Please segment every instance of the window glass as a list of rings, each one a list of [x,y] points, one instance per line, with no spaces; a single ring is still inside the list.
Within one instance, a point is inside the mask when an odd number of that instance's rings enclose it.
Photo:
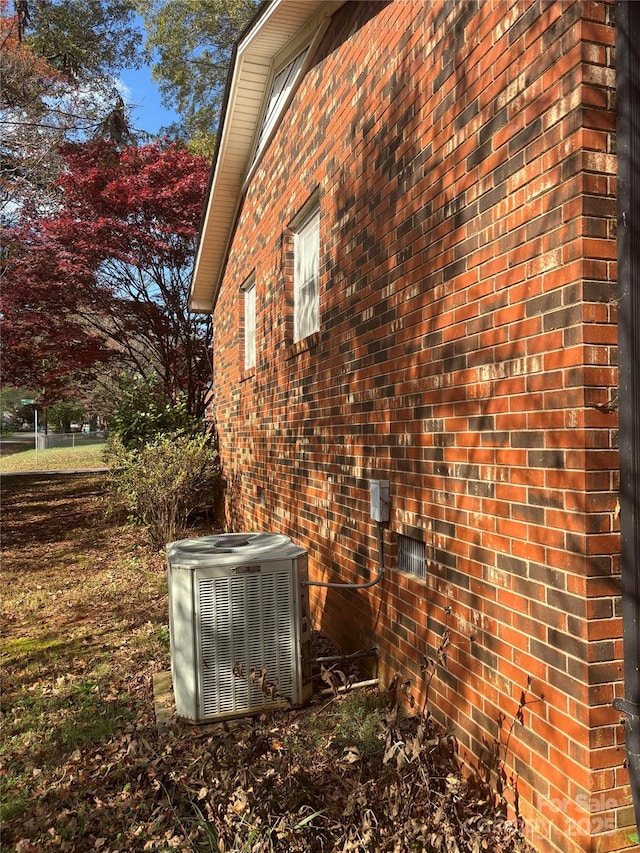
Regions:
[[[255,157],[260,152],[273,128],[285,104],[303,64],[309,47],[307,46],[285,67],[275,76],[271,89],[257,144]]]
[[[298,341],[310,335],[319,329],[319,210],[317,206],[295,235],[294,303],[294,341]]]
[[[256,296],[255,279],[252,279],[244,288],[244,366],[245,370],[249,370],[256,366]]]

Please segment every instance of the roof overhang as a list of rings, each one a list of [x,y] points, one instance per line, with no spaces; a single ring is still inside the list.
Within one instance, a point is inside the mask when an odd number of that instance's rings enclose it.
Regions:
[[[262,116],[264,105],[277,60],[290,45],[301,42],[308,31],[308,40],[325,29],[333,13],[343,4],[344,0],[274,0],[262,5],[235,45],[227,83],[201,228],[191,285],[189,309],[198,313],[211,313],[215,304],[241,200],[244,192]]]

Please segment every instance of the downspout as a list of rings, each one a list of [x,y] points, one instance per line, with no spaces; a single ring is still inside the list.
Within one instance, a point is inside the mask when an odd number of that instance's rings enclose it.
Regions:
[[[636,823],[640,830],[640,472],[640,128],[640,3],[618,2],[616,6],[616,67],[618,188],[618,316],[620,492],[622,597],[625,697],[614,700],[614,707],[625,714],[626,746]]]

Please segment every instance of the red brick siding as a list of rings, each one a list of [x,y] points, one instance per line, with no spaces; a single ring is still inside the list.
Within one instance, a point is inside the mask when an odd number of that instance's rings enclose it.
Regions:
[[[608,410],[616,388],[615,93],[613,5],[606,2],[349,3],[340,10],[248,188],[238,221],[214,318],[215,413],[228,489],[229,522],[235,528],[281,530],[308,548],[314,578],[352,582],[371,579],[377,568],[376,529],[369,517],[369,479],[382,477],[391,482],[392,519],[385,533],[386,577],[369,591],[312,590],[317,623],[344,649],[379,644],[383,680],[402,672],[420,703],[424,700],[423,654],[433,655],[445,628],[451,632],[448,667],[432,680],[428,700],[433,713],[453,727],[471,761],[497,735],[500,715],[512,719],[529,678],[531,703],[509,743],[523,811],[532,838],[541,851],[614,851],[634,847],[622,728],[610,702],[622,689],[618,562],[616,412]],[[318,187],[321,213],[321,329],[307,341],[293,345],[293,243],[288,224]],[[241,285],[255,269],[257,291],[257,366],[244,376]],[[424,540],[428,559],[426,583],[394,569],[398,532]]]

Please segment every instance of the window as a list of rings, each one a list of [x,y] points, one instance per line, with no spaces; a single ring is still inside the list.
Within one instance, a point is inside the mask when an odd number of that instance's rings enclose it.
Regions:
[[[295,229],[294,255],[295,259],[294,274],[294,342],[304,339],[319,329],[319,226],[320,220],[319,203],[315,200],[307,216],[302,220],[300,226]]]
[[[398,551],[397,564],[399,569],[410,573],[422,579],[426,579],[426,563],[425,546],[424,542],[402,535],[398,535]]]
[[[269,138],[273,129],[287,102],[302,68],[305,59],[309,49],[308,44],[302,51],[283,68],[274,78],[269,95],[257,143],[254,159],[256,159]]]
[[[253,275],[242,288],[244,295],[244,369],[249,370],[254,369],[256,362],[256,295],[255,278]]]

